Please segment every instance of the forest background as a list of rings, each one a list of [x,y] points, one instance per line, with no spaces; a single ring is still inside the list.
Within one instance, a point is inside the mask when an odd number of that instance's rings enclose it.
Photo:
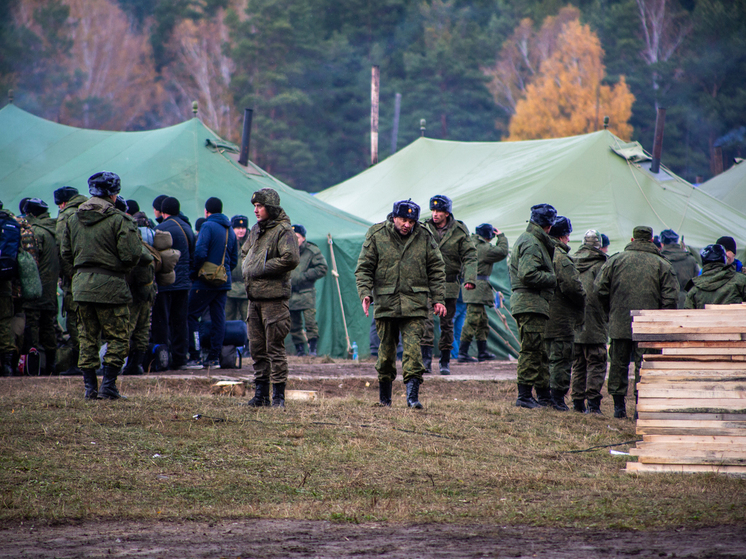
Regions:
[[[420,135],[420,119],[427,120],[427,137],[463,141],[494,141],[564,136],[598,130],[608,114],[612,132],[651,148],[657,106],[667,108],[663,163],[691,182],[714,175],[723,164],[717,149],[721,148],[725,162],[744,153],[746,126],[746,0],[576,0],[572,6],[559,0],[200,0],[7,0],[0,3],[0,92],[12,89],[16,105],[42,117],[73,126],[118,130],[143,130],[172,125],[192,117],[192,101],[198,100],[200,119],[230,141],[240,142],[244,106],[254,109],[250,159],[291,186],[314,192],[338,183],[364,170],[370,163],[370,66],[379,65],[381,75],[380,158],[406,146]],[[396,143],[393,138],[395,95],[401,93],[401,112]]]

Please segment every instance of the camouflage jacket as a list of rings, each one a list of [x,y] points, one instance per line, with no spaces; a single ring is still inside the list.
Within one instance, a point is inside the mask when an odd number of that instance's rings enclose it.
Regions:
[[[422,224],[418,222],[406,237],[399,234],[394,227],[393,219],[390,214],[386,221],[373,225],[368,231],[359,256],[355,272],[358,292],[361,301],[369,296],[374,300],[375,318],[428,317],[428,296],[433,305],[437,303],[445,304],[445,266],[436,242],[429,230]]]
[[[293,271],[291,275],[291,282],[292,294],[289,303],[290,310],[294,311],[315,308],[316,304],[316,293],[314,285],[317,280],[322,278],[327,274],[328,266],[326,261],[318,246],[305,240],[300,246],[300,263]]]
[[[608,340],[608,315],[601,304],[594,287],[594,282],[608,256],[600,249],[582,245],[574,255],[574,261],[586,294],[586,301],[583,327],[575,329],[575,343],[586,344],[606,344]]]
[[[526,230],[518,239],[513,247],[509,263],[509,271],[512,291],[511,300],[511,314],[530,313],[537,313],[549,317],[549,302],[557,284],[557,280],[553,265],[554,245],[550,237],[536,223],[530,222]]]
[[[37,240],[33,230],[27,218],[23,216],[15,216],[16,221],[18,222],[21,228],[21,249],[30,254],[34,259],[38,268],[39,262],[39,253]],[[19,277],[12,280],[12,288],[13,298],[18,299],[22,299],[22,291]]]
[[[493,265],[507,257],[509,248],[508,242],[505,234],[501,233],[497,238],[496,245],[492,245],[489,241],[477,234],[471,236],[472,241],[476,248],[478,261],[476,287],[472,290],[462,290],[463,303],[488,305],[491,308],[494,304],[494,296],[493,289],[489,281],[489,277],[492,273]]]
[[[243,263],[242,270],[248,300],[290,299],[291,294],[290,275],[299,263],[299,252],[297,238],[291,227],[290,221],[283,209],[277,217],[259,222],[253,226],[242,248]]]
[[[229,298],[242,299],[247,299],[246,288],[243,280],[242,269],[243,257],[239,256],[237,260],[237,264],[231,272],[231,288],[227,295]],[[248,237],[248,233],[244,236],[237,239],[238,246],[242,247]]]
[[[718,263],[709,263],[704,266],[701,275],[691,279],[687,286],[688,290],[686,296],[684,309],[701,309],[708,304],[738,304],[746,301],[746,275],[738,272],[733,267]]]
[[[55,238],[55,220],[49,216],[48,211],[40,216],[28,216],[27,219],[34,233],[38,257],[38,270],[42,285],[42,296],[38,299],[24,302],[24,307],[31,309],[56,310],[58,306],[57,301],[57,288],[60,269],[59,249]]]
[[[127,275],[126,280],[130,290],[133,299],[133,303],[146,302],[152,304],[154,300],[157,291],[155,281],[155,261],[150,251],[145,245],[143,240],[142,249],[142,255],[138,263]]]
[[[569,255],[569,246],[556,239],[553,263],[557,280],[557,285],[549,304],[549,318],[545,327],[545,337],[549,338],[560,337],[572,337],[576,328],[581,327],[584,321],[585,299],[586,295],[583,285],[580,280],[578,271],[573,260]]]
[[[59,212],[56,222],[56,230],[55,234],[59,250],[61,251],[63,237],[65,228],[69,219],[77,210],[80,205],[88,200],[88,198],[79,194],[68,201],[64,209]],[[71,284],[73,269],[67,266],[64,259],[60,258],[62,283],[63,289],[69,289]]]
[[[609,314],[609,334],[611,339],[632,339],[632,335],[630,310],[647,309],[676,309],[678,301],[678,282],[674,271],[667,259],[660,254],[652,242],[644,241],[633,241],[625,247],[623,252],[612,255],[604,265],[594,283],[598,298]]]
[[[672,244],[670,245],[664,245],[660,252],[664,256],[668,259],[673,268],[679,283],[679,293],[678,308],[684,308],[684,304],[686,296],[686,286],[691,279],[698,276],[699,272],[699,267],[695,258],[678,244]]]
[[[7,280],[0,280],[0,297],[12,297],[14,292],[13,291],[13,280],[9,279]],[[15,216],[9,211],[5,209],[0,209],[0,215],[5,219],[15,219]]]
[[[120,305],[132,302],[130,290],[126,282],[126,275],[140,260],[143,254],[143,247],[136,223],[133,219],[115,208],[110,201],[97,197],[93,197],[78,207],[77,211],[70,217],[64,231],[61,252],[62,258],[70,268],[74,269],[72,284],[72,294],[75,302],[103,303]]]
[[[452,215],[449,215],[446,226],[442,230],[438,230],[431,218],[423,224],[429,229],[437,243],[445,266],[446,281],[445,294],[446,299],[455,299],[459,296],[460,282],[476,284],[477,266],[478,261],[477,252],[468,229],[464,223],[455,219]]]

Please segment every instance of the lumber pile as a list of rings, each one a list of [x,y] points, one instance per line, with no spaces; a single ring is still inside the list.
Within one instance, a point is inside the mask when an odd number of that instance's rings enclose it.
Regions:
[[[637,432],[644,439],[629,452],[638,458],[638,462],[627,462],[626,472],[707,472],[746,474],[746,304],[710,305],[700,310],[651,310],[633,311],[633,338],[643,348],[661,349],[661,355],[645,355],[640,375]]]

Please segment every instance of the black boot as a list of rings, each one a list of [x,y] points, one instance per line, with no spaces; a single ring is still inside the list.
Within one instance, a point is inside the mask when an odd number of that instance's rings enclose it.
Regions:
[[[309,351],[309,355],[313,357],[317,357],[317,341],[319,341],[316,338],[308,340]]]
[[[592,399],[588,399],[588,413],[590,414],[603,415],[600,409],[601,397]]]
[[[494,360],[497,358],[495,354],[487,351],[487,340],[483,341],[477,341],[478,355],[478,361],[480,362]]]
[[[128,356],[127,363],[122,372],[123,375],[140,375],[145,373],[142,367],[142,363],[145,356],[144,352],[137,350],[131,350]]]
[[[459,352],[458,363],[474,363],[478,361],[478,360],[470,356],[469,357],[469,353],[470,341],[466,342],[462,340],[459,346]]]
[[[566,392],[556,389],[551,389],[550,394],[551,392],[552,406],[556,411],[569,411],[569,409],[565,402],[565,398]]]
[[[56,366],[56,356],[57,350],[53,350],[45,351],[45,366],[43,374],[47,376],[57,375]]]
[[[119,368],[109,365],[103,365],[103,376],[100,390],[98,396],[99,399],[106,399],[110,400],[121,399],[127,399],[126,397],[120,394],[116,386],[116,381],[120,371]]]
[[[614,407],[614,418],[619,418],[619,419],[627,417],[626,412],[626,399],[624,395],[613,395]]]
[[[379,381],[379,406],[391,407],[392,403],[392,381]]]
[[[407,403],[408,407],[416,409],[423,409],[422,404],[418,401],[419,389],[420,381],[416,378],[412,378],[406,383],[406,387]]]
[[[573,410],[579,413],[586,413],[585,400],[583,399],[574,399],[573,402]],[[590,402],[589,400],[589,404],[590,406]]]
[[[89,400],[93,400],[97,399],[98,393],[98,380],[94,369],[88,369],[86,370],[81,370],[84,379],[85,393],[85,399]]]
[[[30,376],[39,376],[41,373],[41,358],[39,353],[36,348],[30,348],[26,358],[26,374]]]
[[[432,359],[433,347],[421,345],[421,352],[423,363],[425,369],[425,373],[430,374],[432,373]]]
[[[543,407],[552,407],[553,403],[550,390],[548,387],[541,388],[535,387],[537,398],[538,404]]]
[[[515,406],[524,408],[531,409],[539,408],[540,406],[537,401],[533,398],[532,393],[532,385],[518,384],[518,397]]]
[[[285,391],[286,383],[274,383],[272,386],[273,390],[272,401],[272,407],[285,408]]]
[[[633,417],[636,422],[639,418],[638,411],[638,393],[636,390],[635,395],[635,411]]]
[[[269,381],[256,381],[255,395],[251,400],[244,405],[251,407],[267,407],[272,406],[269,397]]]
[[[295,344],[296,350],[296,355],[299,356],[306,356],[307,354],[305,350],[305,344],[301,343],[302,344]]]
[[[6,353],[1,356],[2,362],[2,367],[0,370],[0,376],[7,377],[13,376],[13,369],[14,353]]]
[[[68,369],[60,374],[64,376],[78,376],[83,375],[83,371],[78,367],[79,351],[73,349],[71,358],[72,364]]]
[[[439,369],[440,375],[450,375],[450,368],[449,364],[450,360],[450,352],[441,353],[439,364]]]

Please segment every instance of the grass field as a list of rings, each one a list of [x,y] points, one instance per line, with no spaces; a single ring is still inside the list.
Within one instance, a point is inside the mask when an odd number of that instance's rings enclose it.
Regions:
[[[288,388],[319,390],[320,398],[313,402],[288,402],[287,410],[252,410],[238,405],[249,398],[210,395],[210,381],[124,377],[121,390],[129,400],[89,402],[82,399],[82,379],[0,379],[0,520],[7,523],[30,520],[51,524],[108,519],[146,521],[159,519],[202,520],[249,518],[328,520],[341,522],[476,523],[607,529],[649,529],[737,524],[746,522],[746,479],[714,475],[629,475],[622,471],[630,457],[610,455],[610,448],[626,452],[630,444],[578,452],[593,447],[637,440],[633,421],[612,419],[610,397],[603,400],[604,417],[514,408],[515,386],[513,382],[428,380],[420,390],[425,411],[407,410],[400,383],[396,384],[394,408],[376,408],[377,382],[363,379],[291,381]]]

